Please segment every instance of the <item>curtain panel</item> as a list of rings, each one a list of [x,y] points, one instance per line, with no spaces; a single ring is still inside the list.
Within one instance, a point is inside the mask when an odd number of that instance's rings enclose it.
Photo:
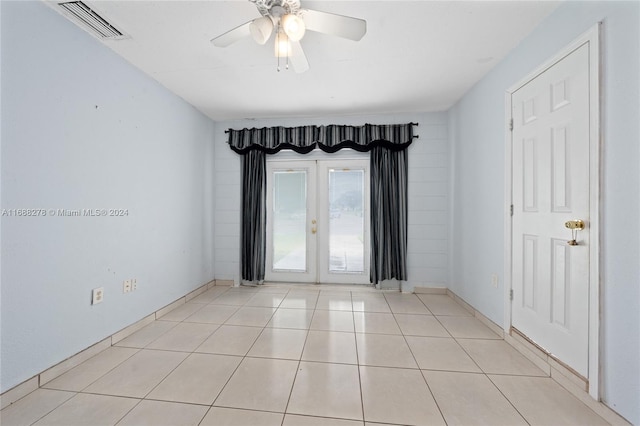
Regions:
[[[349,148],[362,152],[371,151],[371,273],[370,280],[374,284],[387,279],[406,280],[407,216],[407,162],[406,149],[417,136],[413,134],[414,122],[408,124],[351,126],[341,125],[255,128],[238,130],[230,129],[226,131],[229,135],[228,142],[232,150],[242,156],[241,269],[242,281],[259,282],[264,281],[266,257],[266,156],[287,149],[303,154],[308,153],[318,148],[330,154],[344,148]]]
[[[394,151],[381,147],[375,147],[370,153],[371,248],[370,283],[377,284],[382,280],[395,279],[402,281],[407,279],[406,267],[408,203],[408,194],[407,185],[408,181],[407,150]]]
[[[241,223],[241,274],[243,280],[251,282],[260,282],[264,280],[266,251],[266,154],[258,150],[253,150],[242,156],[242,200]]]

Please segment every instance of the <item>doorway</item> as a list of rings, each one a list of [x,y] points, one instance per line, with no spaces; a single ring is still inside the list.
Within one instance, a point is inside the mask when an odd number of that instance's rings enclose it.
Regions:
[[[507,194],[511,200],[507,246],[507,275],[511,282],[505,321],[507,328],[517,331],[586,381],[591,395],[598,399],[599,318],[599,258],[598,254],[599,156],[598,27],[597,26],[569,46],[549,62],[507,92],[508,116],[511,122],[507,153],[510,164],[508,169]]]
[[[265,279],[269,281],[310,283],[369,284],[370,241],[369,234],[369,161],[364,159],[334,160],[271,160],[267,162],[267,242]]]

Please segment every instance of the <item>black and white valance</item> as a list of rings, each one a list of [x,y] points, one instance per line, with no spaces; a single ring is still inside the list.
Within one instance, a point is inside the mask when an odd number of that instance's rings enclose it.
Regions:
[[[316,148],[332,153],[344,148],[350,148],[364,153],[380,146],[393,151],[405,150],[417,136],[413,134],[413,127],[417,123],[409,123],[405,124],[381,125],[366,124],[362,126],[334,125],[321,126],[275,127],[256,128],[236,130],[228,129],[230,148],[238,154],[244,154],[253,150],[258,150],[268,154],[274,154],[284,149],[288,149],[303,154],[309,153]]]
[[[370,151],[371,177],[371,274],[370,279],[373,284],[389,279],[406,280],[407,222],[407,189],[408,173],[406,149],[417,136],[412,133],[415,123],[406,124],[350,126],[342,125],[255,128],[238,130],[228,129],[230,149],[242,155],[242,185],[241,238],[242,244],[241,269],[243,282],[261,283],[264,279],[266,243],[266,155],[288,149],[304,155],[317,148],[331,154],[343,148],[349,148],[362,152]]]

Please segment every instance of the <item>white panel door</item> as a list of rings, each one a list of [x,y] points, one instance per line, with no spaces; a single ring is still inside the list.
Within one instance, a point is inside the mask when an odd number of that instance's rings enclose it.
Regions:
[[[589,227],[589,180],[589,49],[584,44],[512,94],[513,137],[512,160],[513,168],[512,275],[512,326],[584,377],[588,377],[589,273],[590,243],[588,230],[577,231],[576,244],[571,246],[572,232],[564,226],[566,221],[581,220]]]

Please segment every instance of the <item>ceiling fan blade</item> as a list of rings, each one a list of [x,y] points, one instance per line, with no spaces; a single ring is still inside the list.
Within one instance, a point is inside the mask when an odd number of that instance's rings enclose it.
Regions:
[[[299,41],[291,41],[291,57],[289,58],[294,71],[297,73],[303,73],[309,69],[309,65],[306,56]]]
[[[226,47],[242,39],[251,35],[250,30],[250,24],[254,21],[250,21],[246,23],[239,26],[212,39],[211,43],[218,47]]]
[[[356,41],[358,41],[366,34],[366,21],[362,19],[313,10],[306,9],[301,11],[303,20],[307,29],[318,32],[336,36]]]

